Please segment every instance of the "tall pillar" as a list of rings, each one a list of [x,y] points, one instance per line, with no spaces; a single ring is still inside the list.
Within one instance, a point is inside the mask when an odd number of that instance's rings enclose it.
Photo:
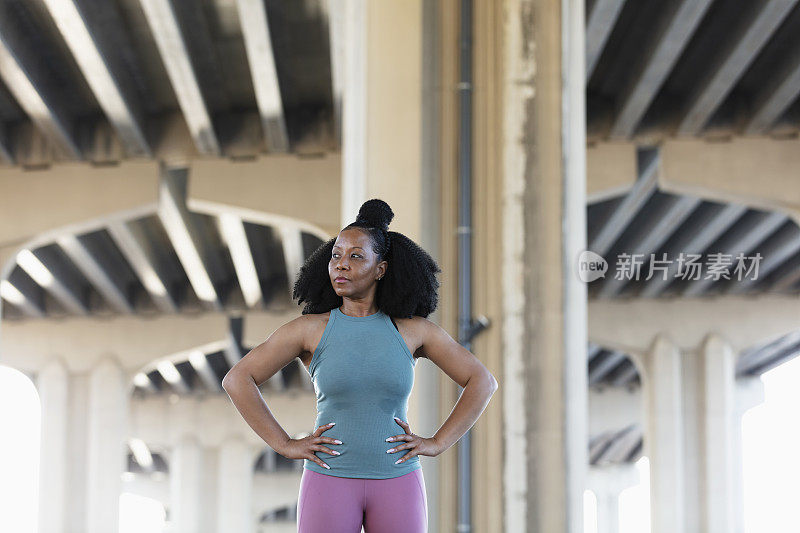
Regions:
[[[645,415],[644,454],[649,457],[651,488],[651,533],[680,533],[684,532],[683,453],[683,429],[681,352],[665,335],[660,334],[654,339],[649,352],[643,356],[643,388],[645,395]]]
[[[119,499],[122,485],[121,476],[126,468],[128,401],[127,379],[124,371],[119,362],[111,358],[104,358],[91,370],[89,378],[87,460],[87,532],[92,533],[105,533],[119,530]]]
[[[504,48],[497,69],[502,78],[500,103],[493,105],[502,106],[501,155],[503,162],[503,236],[504,360],[506,366],[501,383],[505,413],[506,442],[505,469],[506,496],[505,531],[582,533],[583,529],[583,497],[588,460],[587,441],[588,400],[586,348],[586,286],[577,275],[577,260],[586,247],[586,215],[584,30],[583,2],[564,0],[505,0],[496,14]],[[519,476],[522,457],[525,462],[525,476]]]
[[[366,182],[368,153],[367,120],[368,103],[367,68],[367,57],[369,50],[367,43],[367,13],[369,1],[365,0],[343,0],[344,8],[343,70],[342,107],[342,181],[341,208],[342,226],[354,220],[359,207],[368,197]]]
[[[253,454],[250,448],[241,437],[233,436],[223,440],[219,451],[217,532],[222,533],[232,532],[243,533],[252,533],[255,529],[255,521],[252,511],[253,473]]]
[[[597,502],[597,533],[619,533],[619,496],[622,491],[639,483],[640,477],[635,464],[631,463],[598,467],[590,467],[587,476],[587,487],[594,492]]]
[[[732,533],[734,524],[734,427],[736,407],[735,392],[735,355],[731,347],[719,335],[711,333],[707,336],[702,346],[703,374],[701,391],[704,435],[704,448],[703,452],[705,481],[704,487],[706,510],[700,514],[705,517],[705,525],[701,529],[710,533]]]
[[[764,383],[758,375],[751,377],[743,377],[736,380],[736,409],[733,424],[733,455],[734,459],[733,482],[733,506],[734,510],[733,521],[733,530],[737,533],[744,533],[744,523],[743,450],[742,420],[746,412],[765,401],[765,392]]]
[[[202,446],[196,437],[189,435],[185,435],[179,438],[174,448],[170,465],[170,493],[172,514],[176,533],[200,533],[201,529],[202,465]]]
[[[54,358],[42,367],[38,374],[36,384],[40,399],[41,413],[41,441],[39,483],[38,529],[40,533],[61,533],[65,531],[67,504],[66,500],[67,476],[66,467],[68,442],[67,435],[69,414],[68,409],[68,371],[60,359]]]

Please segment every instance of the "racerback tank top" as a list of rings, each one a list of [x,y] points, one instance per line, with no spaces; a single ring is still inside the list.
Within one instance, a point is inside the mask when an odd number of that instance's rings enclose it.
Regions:
[[[342,444],[323,444],[329,449],[339,451],[340,456],[318,451],[314,454],[331,467],[327,469],[308,459],[304,459],[304,468],[326,475],[351,478],[384,479],[401,476],[422,467],[418,455],[399,464],[393,464],[410,450],[402,450],[392,453],[385,451],[405,441],[385,442],[388,436],[404,434],[404,430],[392,417],[407,422],[407,403],[413,386],[416,361],[400,333],[386,314],[380,311],[365,317],[351,317],[334,308],[331,312],[322,337],[313,354],[308,370],[313,381],[316,395],[317,416],[314,428],[333,422],[337,423],[321,435],[341,440]]]

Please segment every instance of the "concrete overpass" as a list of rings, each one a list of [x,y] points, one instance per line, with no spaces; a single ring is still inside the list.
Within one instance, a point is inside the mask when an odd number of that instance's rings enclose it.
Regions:
[[[323,2],[122,0],[0,1],[0,257],[3,265],[0,361],[29,373],[44,398],[43,479],[57,479],[43,494],[44,531],[87,530],[111,523],[119,487],[111,474],[127,471],[126,487],[169,501],[180,520],[209,532],[224,520],[273,526],[282,519],[292,526],[295,485],[285,479],[281,459],[262,445],[224,401],[218,380],[234,362],[297,312],[287,297],[295,271],[314,247],[351,220],[360,201],[378,195],[396,206],[398,229],[418,240],[439,259],[446,279],[455,279],[458,1],[442,0],[378,6],[349,0]],[[474,164],[476,272],[475,306],[498,325],[477,340],[475,352],[501,380],[502,398],[476,427],[474,520],[476,531],[577,531],[582,517],[575,504],[585,487],[593,488],[603,509],[612,508],[642,453],[650,457],[653,531],[741,531],[738,418],[760,399],[758,375],[800,353],[800,208],[798,119],[800,10],[795,0],[741,2],[596,0],[583,3],[510,0],[475,4]],[[573,275],[569,251],[594,250],[614,268],[619,254],[640,254],[642,274],[664,255],[762,255],[758,279],[675,279],[675,265],[648,280],[609,277],[583,285]],[[305,432],[314,408],[307,374],[298,362],[261,387],[291,432]],[[435,432],[456,398],[453,384],[425,364],[418,374],[412,409],[421,431]],[[452,452],[426,465],[432,528],[453,529],[457,470]],[[437,322],[456,331],[454,291],[445,286]],[[526,442],[532,442],[524,476],[515,467]],[[92,452],[120,442],[116,457]],[[615,517],[605,514],[601,524],[612,532]],[[67,467],[64,450],[79,451]],[[242,497],[215,499],[221,491]]]

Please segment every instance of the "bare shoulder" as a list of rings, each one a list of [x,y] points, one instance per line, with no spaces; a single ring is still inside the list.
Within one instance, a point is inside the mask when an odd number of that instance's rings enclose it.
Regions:
[[[285,324],[291,327],[303,340],[303,351],[299,357],[307,366],[310,361],[311,357],[324,332],[330,317],[330,311],[322,313],[302,315]]]
[[[419,316],[413,316],[410,318],[394,318],[402,335],[407,341],[412,350],[414,357],[427,357],[424,348],[425,342],[441,328],[436,324],[426,318]]]

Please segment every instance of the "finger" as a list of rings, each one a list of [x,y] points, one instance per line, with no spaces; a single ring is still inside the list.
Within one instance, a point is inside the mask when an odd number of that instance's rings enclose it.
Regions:
[[[317,437],[316,443],[322,443],[322,442],[330,444],[342,444],[342,441],[331,437]]]
[[[394,417],[395,421],[402,427],[403,427],[406,433],[409,434],[411,433],[409,425],[404,421],[403,421],[396,417]]]
[[[395,464],[401,464],[405,462],[406,462],[406,460],[411,458],[417,454],[415,450],[412,450],[396,461]]]
[[[340,455],[340,452],[336,451],[334,451],[324,446],[320,445],[317,445],[312,447],[315,451],[319,451],[327,453],[331,455]]]
[[[326,431],[328,429],[334,425],[335,425],[335,421],[331,423],[320,426],[315,430],[314,435],[315,436],[320,436],[322,432]]]
[[[413,443],[405,443],[400,445],[399,445],[387,450],[387,453],[393,453],[407,449],[413,448],[417,445]]]
[[[403,434],[399,435],[395,435],[390,437],[386,439],[387,442],[402,441],[408,441],[412,439],[414,437],[410,434]]]
[[[330,469],[330,467],[322,461],[313,454],[306,458],[320,465],[322,467],[328,469]]]

